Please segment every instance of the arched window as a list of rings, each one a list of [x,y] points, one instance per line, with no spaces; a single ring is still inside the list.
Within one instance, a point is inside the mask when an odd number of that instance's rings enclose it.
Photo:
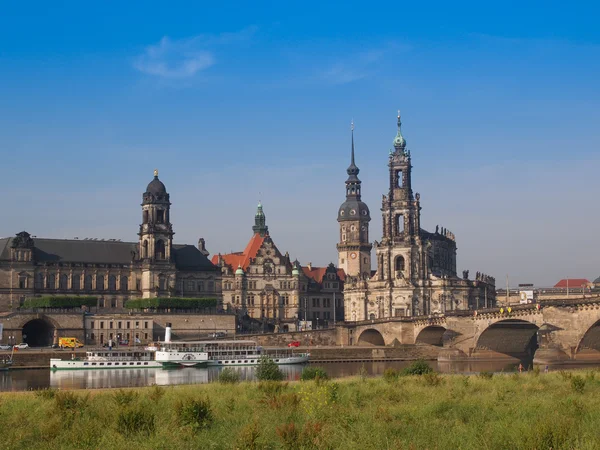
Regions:
[[[146,240],[144,240],[142,247],[142,258],[147,258],[148,256],[148,241]]]
[[[87,290],[92,290],[92,276],[90,275],[86,275],[84,279],[84,289]]]
[[[396,234],[399,235],[403,233],[404,233],[404,217],[402,214],[398,214],[397,216],[396,214]]]
[[[109,275],[108,280],[108,290],[111,291],[115,291],[117,290],[116,285],[116,276],[114,275]]]
[[[164,260],[165,258],[165,245],[163,241],[162,240],[158,240],[155,244],[155,259],[160,260]]]
[[[148,210],[143,210],[143,223],[146,224],[148,223]]]
[[[403,187],[403,174],[402,170],[398,170],[396,173],[396,187],[401,188]]]
[[[67,290],[68,288],[68,276],[65,274],[61,274],[59,280],[59,289],[62,290]]]
[[[96,280],[96,290],[104,290],[104,275],[97,275]]]
[[[56,287],[56,279],[54,274],[48,274],[47,279],[47,288],[50,289],[55,289]]]
[[[35,289],[43,289],[44,287],[44,278],[43,273],[37,273],[35,276],[35,281],[34,285]]]
[[[404,271],[405,269],[405,260],[403,256],[397,256],[395,260],[395,270],[398,271]]]
[[[128,277],[126,276],[121,276],[120,283],[120,290],[123,291],[127,291],[128,289]]]
[[[80,275],[78,274],[73,274],[72,279],[72,289],[75,290],[80,290],[81,286],[80,285]]]

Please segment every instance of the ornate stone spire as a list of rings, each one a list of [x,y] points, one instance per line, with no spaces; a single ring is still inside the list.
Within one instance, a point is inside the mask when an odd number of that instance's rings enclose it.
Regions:
[[[262,205],[260,200],[257,207],[257,211],[255,215],[255,224],[252,228],[254,233],[258,233],[262,236],[268,235],[268,228],[266,225],[266,217],[263,211]]]
[[[401,126],[401,119],[400,112],[398,109],[397,122],[397,126],[398,128],[396,137],[394,139],[393,144],[396,150],[399,150],[404,151],[406,147],[406,142],[403,136],[402,137]]]
[[[354,124],[352,120],[351,125],[351,163],[347,170],[347,174],[351,177],[355,177],[357,181],[356,175],[357,176],[359,172],[359,168],[356,166],[355,162],[354,141],[353,133],[354,129]]]

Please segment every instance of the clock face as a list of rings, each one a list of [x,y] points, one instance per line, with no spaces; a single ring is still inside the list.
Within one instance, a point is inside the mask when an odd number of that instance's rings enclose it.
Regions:
[[[350,255],[350,256],[352,259],[356,259],[357,255],[355,252],[352,252]]]

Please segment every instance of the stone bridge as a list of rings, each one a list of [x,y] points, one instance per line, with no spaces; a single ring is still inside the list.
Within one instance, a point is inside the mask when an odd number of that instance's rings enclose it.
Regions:
[[[425,343],[444,347],[440,354],[440,360],[471,359],[520,358],[534,357],[536,363],[564,362],[568,361],[587,362],[600,362],[600,298],[575,299],[550,301],[539,304],[519,305],[514,307],[471,311],[459,311],[436,317],[397,318],[373,320],[344,324],[348,334],[342,339],[345,345],[384,345]]]

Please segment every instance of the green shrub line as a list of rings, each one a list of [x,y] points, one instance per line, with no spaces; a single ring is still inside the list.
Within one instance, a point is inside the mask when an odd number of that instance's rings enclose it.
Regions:
[[[194,298],[172,297],[155,297],[157,298],[134,299],[128,300],[125,304],[125,308],[130,309],[167,309],[171,308],[184,309],[202,309],[215,308],[218,303],[217,299],[211,298]]]
[[[327,381],[322,377],[321,368],[308,366],[301,382],[284,382],[268,378],[279,378],[270,361],[266,358],[263,364],[266,378],[258,382],[224,382],[195,385],[71,391],[52,389],[16,393],[10,392],[0,393],[0,415],[3,448],[19,449],[40,448],[91,449],[153,448],[326,449],[434,448],[439,449],[523,448],[540,449],[600,448],[600,378],[594,369],[544,373],[497,373],[492,376],[439,374],[425,369],[421,362],[414,362],[409,368],[418,374],[408,375],[405,370],[387,369],[384,375],[363,378],[357,367],[355,377]]]
[[[96,307],[97,303],[98,297],[94,296],[43,296],[41,297],[32,297],[24,300],[22,308],[24,309],[47,308],[79,308],[83,306],[92,307]]]

